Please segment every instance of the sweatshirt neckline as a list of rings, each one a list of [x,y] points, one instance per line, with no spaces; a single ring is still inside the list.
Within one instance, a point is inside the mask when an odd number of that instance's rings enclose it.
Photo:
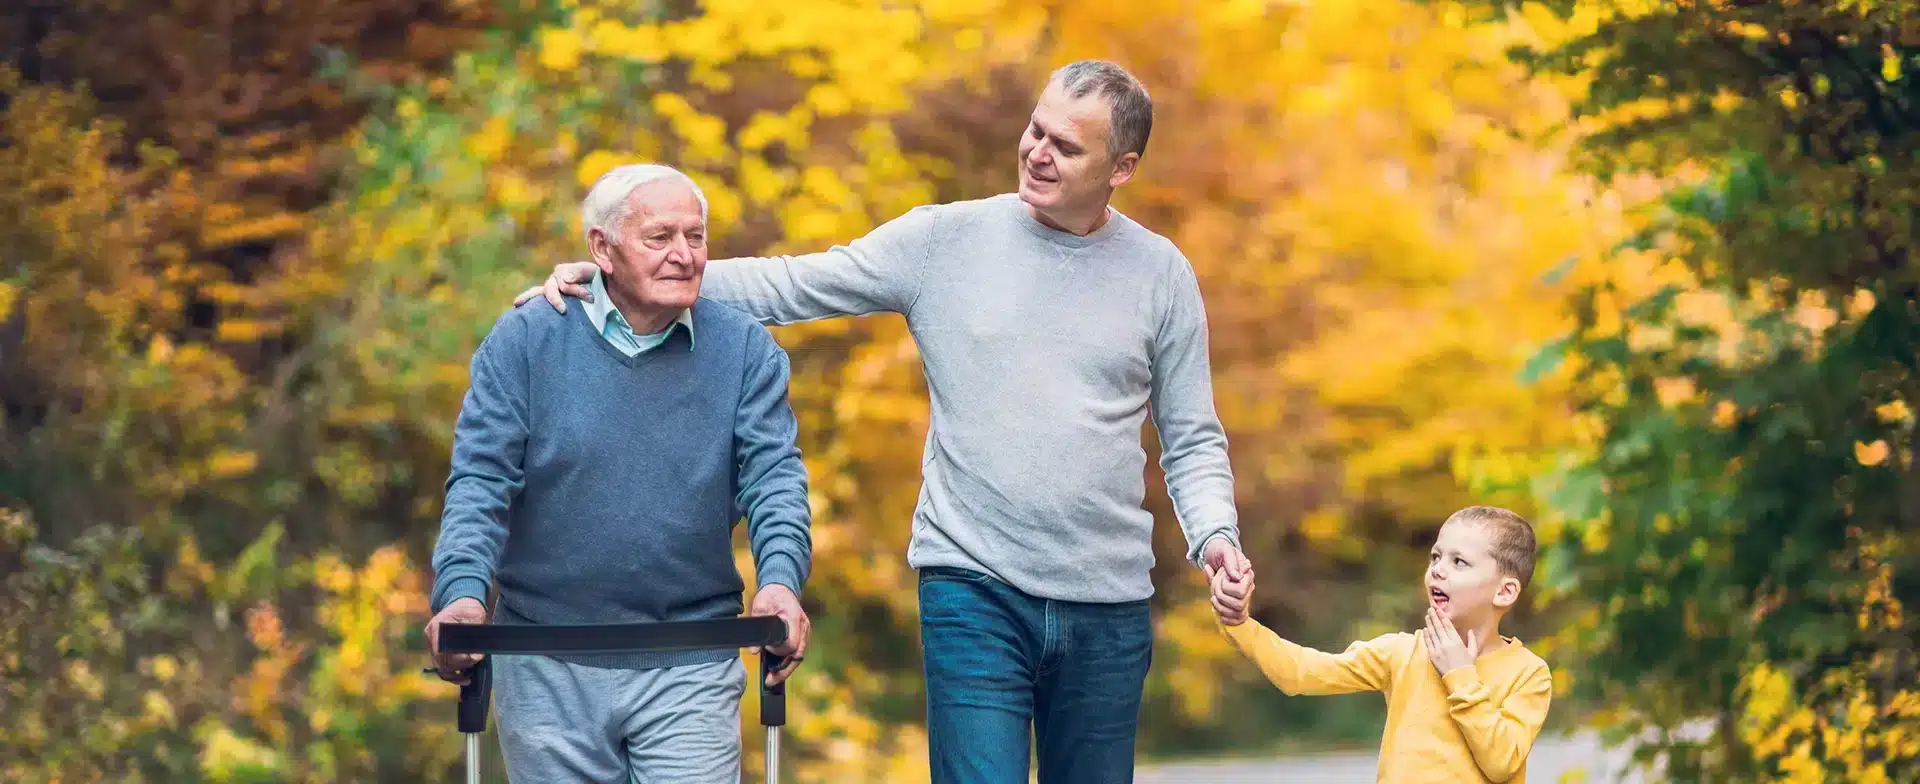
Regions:
[[[1119,232],[1123,223],[1129,220],[1125,215],[1111,205],[1107,206],[1108,218],[1101,227],[1084,236],[1074,234],[1047,226],[1039,221],[1017,194],[1008,194],[1003,197],[1021,225],[1036,236],[1053,244],[1078,249],[1094,246],[1111,238]]]

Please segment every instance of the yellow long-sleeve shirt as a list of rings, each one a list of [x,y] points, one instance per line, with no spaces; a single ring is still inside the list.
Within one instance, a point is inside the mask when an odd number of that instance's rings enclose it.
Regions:
[[[1378,781],[1399,784],[1481,782],[1524,782],[1528,753],[1548,713],[1553,688],[1547,663],[1510,636],[1507,644],[1442,677],[1433,664],[1420,634],[1394,633],[1354,643],[1337,655],[1287,642],[1257,622],[1250,620],[1235,626],[1220,625],[1229,640],[1278,687],[1289,695],[1320,695],[1370,691],[1384,692],[1388,706],[1378,769]]]

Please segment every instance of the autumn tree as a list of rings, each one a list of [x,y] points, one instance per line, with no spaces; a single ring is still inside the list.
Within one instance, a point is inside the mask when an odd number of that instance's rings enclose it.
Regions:
[[[322,467],[346,437],[317,427],[314,322],[324,320],[338,281],[310,261],[309,231],[323,223],[340,166],[338,137],[357,123],[361,109],[316,72],[324,47],[344,47],[399,75],[430,73],[459,39],[434,35],[485,22],[487,9],[432,3],[9,3],[0,46],[13,65],[0,67],[0,258],[0,520],[0,776],[10,781],[409,777],[453,757],[408,738],[420,678],[400,661],[420,590],[391,529],[365,525],[386,516],[366,498],[328,491]],[[374,25],[400,36],[361,38]]]
[[[1576,688],[1612,707],[1605,719],[1615,738],[1643,740],[1641,755],[1677,780],[1913,781],[1920,768],[1920,687],[1909,607],[1920,595],[1912,409],[1920,384],[1914,206],[1920,179],[1920,93],[1910,72],[1920,60],[1914,4],[1689,2],[1670,4],[1553,2],[1533,4],[1535,12],[1571,23],[1573,36],[1517,52],[1538,73],[1579,74],[1589,81],[1576,109],[1581,161],[1603,178],[1652,177],[1669,189],[1637,216],[1639,231],[1601,266],[1584,270],[1576,329],[1541,354],[1541,364],[1571,373],[1590,441],[1566,452],[1518,455],[1544,468],[1529,485],[1564,522],[1549,555],[1561,588],[1592,607],[1564,636]]]

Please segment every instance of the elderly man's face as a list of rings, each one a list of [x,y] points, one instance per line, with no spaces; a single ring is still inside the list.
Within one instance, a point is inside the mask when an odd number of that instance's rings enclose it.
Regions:
[[[609,289],[637,307],[675,311],[695,305],[707,260],[706,227],[698,201],[691,190],[679,182],[661,181],[639,186],[629,197],[630,211],[621,224],[620,241],[612,244],[602,232],[594,232],[591,245],[592,257],[605,275]]]
[[[1038,101],[1019,146],[1021,162],[1018,192],[1022,200],[1043,212],[1079,211],[1103,206],[1114,189],[1129,179],[1138,156],[1130,153],[1116,161],[1109,151],[1111,108],[1096,92],[1077,99],[1070,97],[1058,81],[1049,84]]]

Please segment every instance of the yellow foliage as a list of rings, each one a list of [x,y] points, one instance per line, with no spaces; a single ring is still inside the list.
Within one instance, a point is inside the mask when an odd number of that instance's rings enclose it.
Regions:
[[[1867,666],[1841,667],[1807,679],[1811,693],[1796,693],[1791,674],[1763,661],[1749,668],[1740,685],[1741,707],[1738,725],[1740,739],[1761,759],[1774,761],[1778,775],[1768,779],[1789,782],[1819,782],[1838,780],[1853,782],[1892,782],[1899,771],[1911,771],[1920,761],[1920,737],[1912,729],[1920,719],[1920,691],[1902,688],[1889,695],[1877,695],[1873,684],[1878,668]]]
[[[247,474],[253,471],[258,466],[258,454],[251,451],[220,451],[213,456],[208,465],[211,476],[221,478]]]
[[[227,727],[215,724],[203,725],[202,746],[199,758],[200,770],[209,780],[217,782],[233,781],[253,772],[272,769],[278,765],[279,755],[269,747],[236,734]]]

